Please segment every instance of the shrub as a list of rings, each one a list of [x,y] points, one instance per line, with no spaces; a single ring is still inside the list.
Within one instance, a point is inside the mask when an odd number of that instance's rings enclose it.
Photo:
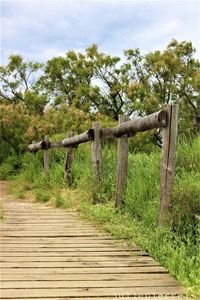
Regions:
[[[9,156],[8,156],[4,162],[0,165],[0,180],[5,180],[10,178],[17,174],[21,165],[21,159],[17,155],[13,154]]]
[[[41,190],[42,189],[39,189],[35,191],[35,196],[37,201],[44,202],[46,202],[50,200],[51,196],[49,192]]]
[[[72,202],[70,198],[68,197],[62,197],[62,196],[58,194],[59,195],[56,195],[55,199],[55,203],[56,207],[70,208],[72,206]]]

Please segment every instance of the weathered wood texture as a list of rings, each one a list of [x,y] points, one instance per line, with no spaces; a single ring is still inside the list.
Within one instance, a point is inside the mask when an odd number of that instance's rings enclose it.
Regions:
[[[115,205],[116,207],[120,207],[124,201],[126,185],[127,176],[128,164],[128,139],[127,135],[123,135],[118,139],[117,144],[117,175],[116,186]],[[119,125],[129,120],[129,117],[121,115],[119,115]]]
[[[5,221],[2,226],[1,235],[1,274],[0,291],[1,299],[36,300],[41,299],[45,300],[50,299],[82,299],[107,300],[125,296],[129,299],[136,298],[141,300],[145,297],[161,300],[165,295],[167,300],[175,300],[174,296],[181,296],[183,291],[176,281],[168,275],[167,271],[162,267],[146,253],[136,246],[130,248],[121,241],[114,240],[108,234],[102,233],[90,223],[80,219],[77,213],[50,208],[42,204],[8,199],[5,203]],[[88,236],[83,236],[83,229],[88,231]],[[64,233],[62,238],[60,232]]]
[[[43,141],[41,141],[36,143],[31,142],[33,143],[29,145],[28,148],[30,152],[35,152],[41,149],[44,149],[43,145]]]
[[[168,213],[171,201],[173,184],[174,180],[175,171],[176,155],[176,146],[178,130],[178,105],[172,104],[167,107],[167,120],[168,118],[167,126],[163,130],[163,143],[161,163],[160,176],[160,205],[159,224],[162,225],[166,222],[168,217]]]
[[[132,136],[138,132],[141,132],[155,128],[165,127],[167,124],[167,113],[165,109],[158,112],[149,115],[144,117],[140,117],[134,118],[134,119],[121,124],[115,127],[102,129],[102,137],[105,138],[119,137],[123,135],[127,134]]]
[[[93,139],[93,131],[94,130],[90,129],[85,132],[79,135],[69,138],[63,140],[62,142],[62,146],[67,147],[71,146],[75,146],[79,144],[87,142]]]
[[[49,170],[49,149],[48,151],[49,146],[48,148],[49,142],[49,137],[47,134],[44,139],[45,143],[47,146],[47,147],[44,151],[44,162],[43,160],[44,166],[44,172],[47,177]]]
[[[66,154],[65,168],[64,177],[65,181],[70,185],[72,184],[72,174],[71,170],[72,166],[73,152],[73,147],[71,146],[69,147],[67,147]],[[68,134],[68,138],[72,138],[73,137],[73,133],[71,132],[69,133]]]
[[[94,130],[90,129],[89,130],[79,135],[64,139],[63,141],[52,142],[46,143],[45,140],[35,143],[30,144],[28,147],[29,151],[32,152],[37,152],[38,150],[42,150],[52,148],[59,148],[66,147],[75,146],[79,144],[87,142],[93,139],[93,131]]]
[[[93,122],[93,128],[94,136],[91,147],[92,147],[92,157],[93,175],[93,201],[96,202],[98,201],[98,197],[100,184],[100,177],[102,160],[101,153],[101,128],[100,123],[95,122],[94,124]]]
[[[125,134],[128,134],[128,136],[132,136],[138,132],[140,132],[155,128],[164,127],[167,125],[167,114],[165,109],[160,111],[144,117],[138,117],[123,124],[121,124],[115,127],[109,128],[105,128],[101,129],[101,138],[107,139],[115,137],[119,137]],[[41,149],[54,148],[74,146],[78,145],[78,144],[87,142],[94,139],[94,133],[92,127],[85,132],[79,135],[69,138],[65,139],[61,142],[52,142],[47,144],[44,140],[37,143],[33,143],[28,146],[29,150],[34,152]]]

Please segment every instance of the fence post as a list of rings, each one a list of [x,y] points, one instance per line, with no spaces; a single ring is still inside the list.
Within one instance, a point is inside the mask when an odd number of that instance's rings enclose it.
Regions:
[[[66,154],[65,168],[64,179],[68,184],[70,186],[72,183],[72,177],[71,170],[73,154],[73,147],[71,146],[69,147],[67,147]],[[67,136],[69,138],[73,137],[73,133],[71,132],[69,132]]]
[[[30,162],[34,161],[33,160],[33,158],[35,154],[35,152],[31,151],[30,154]],[[32,141],[32,144],[36,143],[34,142],[36,141]]]
[[[100,123],[94,122],[92,127],[94,131],[94,138],[92,142],[92,157],[93,175],[93,201],[96,202],[98,201],[98,196],[100,181],[100,176],[102,160],[101,155],[101,127]]]
[[[44,138],[44,142],[45,141],[47,145],[45,150],[44,151],[44,172],[47,177],[49,170],[49,149],[48,151],[49,145],[48,147],[49,141],[49,137],[47,134]]]
[[[118,138],[117,145],[117,177],[116,186],[115,205],[116,207],[120,207],[122,205],[124,201],[124,197],[126,186],[127,177],[128,163],[128,138],[127,134]],[[129,116],[119,115],[119,124],[120,124],[129,120]]]
[[[167,106],[167,126],[163,128],[163,144],[161,161],[160,178],[160,202],[159,221],[159,225],[163,225],[167,222],[169,209],[171,201],[172,195],[172,191],[175,173],[176,153],[176,148],[178,129],[178,104],[172,104]]]

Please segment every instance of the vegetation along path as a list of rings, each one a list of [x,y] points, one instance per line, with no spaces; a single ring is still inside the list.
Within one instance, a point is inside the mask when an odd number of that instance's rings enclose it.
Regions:
[[[166,270],[147,254],[137,247],[130,249],[119,241],[113,240],[111,236],[99,231],[95,226],[88,222],[80,219],[78,213],[73,211],[66,211],[56,208],[48,207],[43,204],[29,202],[24,200],[15,200],[3,194],[4,210],[4,219],[1,225],[1,299],[82,299],[104,299],[129,298],[144,299],[144,296],[154,297],[158,300],[167,298],[168,300],[184,298],[184,291],[173,278],[169,276]]]

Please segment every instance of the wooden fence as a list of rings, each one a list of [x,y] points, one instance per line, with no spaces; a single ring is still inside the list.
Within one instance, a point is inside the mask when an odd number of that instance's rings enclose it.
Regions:
[[[128,138],[133,137],[136,133],[156,128],[163,128],[163,140],[160,173],[160,201],[159,224],[163,225],[167,219],[171,201],[173,184],[175,172],[176,152],[176,147],[178,123],[178,106],[172,103],[162,110],[144,117],[138,117],[131,120],[128,117],[120,115],[118,126],[110,128],[101,128],[100,123],[95,122],[92,127],[82,134],[74,136],[73,133],[68,133],[67,139],[57,142],[50,142],[48,136],[45,136],[44,140],[36,143],[34,142],[28,146],[29,149],[32,155],[40,149],[44,150],[44,171],[46,175],[48,175],[49,167],[49,149],[54,148],[67,147],[64,178],[71,185],[72,181],[71,172],[73,153],[73,148],[78,146],[79,144],[91,141],[92,145],[92,157],[93,179],[93,199],[95,203],[98,199],[98,194],[100,183],[100,178],[102,162],[101,155],[101,143],[103,139],[118,138],[117,163],[117,171],[116,188],[115,203],[116,207],[120,207],[124,201],[128,164]]]

